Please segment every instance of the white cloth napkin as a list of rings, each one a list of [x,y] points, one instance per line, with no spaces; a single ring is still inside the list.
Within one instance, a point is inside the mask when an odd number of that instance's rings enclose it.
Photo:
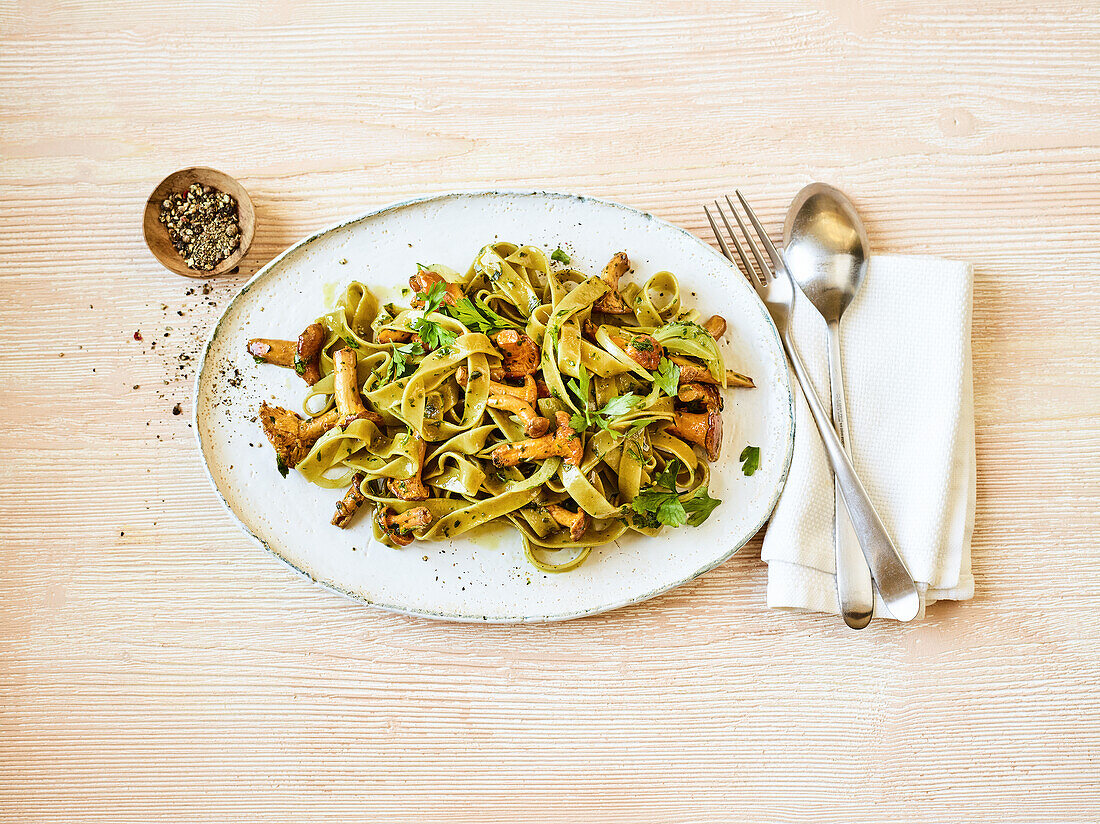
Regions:
[[[970,547],[974,518],[976,481],[971,353],[972,266],[931,257],[873,256],[861,290],[844,316],[841,331],[845,388],[851,439],[850,450],[856,470],[921,591],[921,616],[926,605],[940,599],[967,600],[974,594]],[[768,564],[768,607],[838,613],[834,556],[834,487],[824,448],[805,401],[791,373],[796,392],[796,440],[788,479],[764,538],[762,557]],[[792,321],[795,342],[823,403],[830,408],[826,324],[800,293]],[[891,617],[876,593],[876,615]]]

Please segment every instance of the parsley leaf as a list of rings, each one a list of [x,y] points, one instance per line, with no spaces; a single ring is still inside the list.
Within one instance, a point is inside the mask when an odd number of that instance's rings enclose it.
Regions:
[[[457,338],[456,334],[445,329],[437,323],[424,318],[418,318],[411,323],[410,327],[420,338],[427,350],[445,349],[454,344]]]
[[[659,363],[658,369],[653,374],[653,379],[654,385],[670,397],[676,397],[677,393],[680,376],[680,367],[663,356]]]
[[[581,404],[585,417],[589,419],[588,406],[588,402],[590,386],[590,379],[586,369],[583,364],[580,364],[577,379],[570,379],[567,385],[573,392]]]
[[[443,328],[436,322],[429,320],[426,316],[430,313],[439,311],[442,302],[446,294],[446,282],[440,281],[432,284],[425,293],[417,293],[417,297],[424,301],[424,317],[417,318],[410,325],[410,329],[419,336],[424,347],[430,350],[447,348],[455,342],[457,335]]]
[[[620,437],[620,433],[612,431],[609,419],[626,414],[641,403],[643,399],[631,392],[613,398],[600,410],[592,410],[589,403],[590,376],[582,363],[578,370],[578,378],[569,380],[567,385],[579,401],[580,411],[572,416],[570,423],[571,427],[579,431],[587,429],[594,424],[600,428],[612,433],[616,437]]]
[[[425,301],[424,311],[426,315],[431,312],[437,311],[444,298],[446,283],[442,280],[432,284],[425,293],[417,293],[417,297]]]
[[[639,448],[639,443],[644,443],[644,439],[635,439],[631,440],[631,437],[658,419],[654,418],[643,418],[635,422],[622,436],[627,439],[627,449],[631,456],[641,464],[643,461],[643,456]]]
[[[661,504],[666,500],[670,493],[650,486],[640,491],[635,497],[631,504],[631,509],[637,514],[642,516],[646,525],[655,526],[660,525],[655,516]]]
[[[390,382],[400,379],[404,374],[407,364],[407,359],[405,354],[395,347],[386,377],[386,382]]]
[[[675,492],[671,492],[651,486],[640,491],[631,504],[631,509],[641,517],[634,520],[638,525],[651,528],[663,525],[675,527],[681,526],[689,520],[686,511]]]
[[[516,324],[494,312],[483,299],[472,300],[467,297],[458,301],[455,305],[443,307],[445,312],[471,330],[487,333],[500,329],[513,328],[519,328]]]
[[[684,508],[688,514],[687,523],[694,527],[700,526],[721,502],[717,499],[711,498],[707,487],[700,487],[693,496],[683,503]]]
[[[676,479],[682,466],[678,459],[673,459],[666,464],[665,468],[656,475],[655,480],[655,484],[668,490],[675,493],[676,489]]]
[[[303,375],[305,371],[306,367],[305,362],[301,360],[298,356],[295,356],[294,361],[294,369],[297,375]]]
[[[592,418],[599,428],[610,433],[613,437],[617,438],[621,437],[620,434],[611,429],[610,423],[603,417],[597,414]]]
[[[552,260],[568,265],[571,261],[570,256],[563,251],[559,246],[550,256]]]
[[[355,349],[360,349],[359,343],[350,337],[342,337],[342,339],[348,348]]]
[[[739,459],[743,464],[742,468],[745,476],[752,476],[759,467],[760,461],[760,448],[757,446],[746,446],[740,455]]]
[[[633,392],[629,392],[624,395],[613,397],[597,414],[609,418],[617,417],[628,413],[642,401],[642,397],[636,396]]]
[[[661,525],[677,527],[687,524],[694,527],[702,524],[721,501],[711,498],[706,487],[701,488],[685,501],[681,501],[675,489],[676,477],[680,468],[680,461],[673,460],[655,477],[655,483],[641,490],[631,503],[630,507],[637,516],[632,519],[636,527],[653,528]]]
[[[286,464],[281,457],[277,457],[276,463],[278,472],[283,478],[287,477],[289,468],[287,464]]]
[[[663,524],[672,527],[678,527],[684,525],[688,519],[684,506],[675,494],[669,493],[662,501],[657,511],[657,520]]]
[[[414,342],[400,347],[395,346],[392,352],[392,356],[388,371],[385,378],[386,382],[396,381],[404,377],[412,370],[408,360],[408,356],[420,356],[425,354],[419,343]]]

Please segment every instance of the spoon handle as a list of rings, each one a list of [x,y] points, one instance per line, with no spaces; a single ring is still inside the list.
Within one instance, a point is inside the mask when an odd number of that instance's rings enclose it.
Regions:
[[[900,621],[910,621],[915,617],[920,608],[919,595],[915,585],[860,480],[831,423],[830,417],[814,390],[805,367],[791,338],[788,330],[781,337],[796,376],[825,446],[827,455],[857,537],[880,593],[891,614]]]
[[[871,573],[846,510],[838,476],[834,476],[834,545],[838,601],[845,624],[854,629],[865,628],[872,618],[874,601]],[[830,348],[829,352],[830,386],[833,426],[843,448],[849,452],[850,444],[841,359],[839,322],[835,321],[828,324]]]

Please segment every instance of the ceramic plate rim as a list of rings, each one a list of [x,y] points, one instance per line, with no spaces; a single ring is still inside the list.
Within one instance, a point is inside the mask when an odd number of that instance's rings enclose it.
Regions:
[[[497,196],[536,197],[595,203],[643,217],[686,236],[731,271],[735,278],[745,277],[736,266],[703,240],[685,229],[645,211],[620,203],[586,195],[544,190],[518,189],[476,189],[449,191],[419,196],[391,203],[342,220],[322,228],[294,243],[263,266],[245,283],[226,306],[207,337],[195,376],[192,395],[192,428],[204,471],[222,506],[242,531],[269,553],[293,571],[325,589],[360,603],[392,613],[458,623],[493,624],[503,625],[558,622],[596,615],[644,602],[686,584],[726,562],[749,542],[769,519],[785,486],[792,460],[795,441],[794,395],[787,368],[780,370],[786,397],[790,424],[782,470],[761,519],[729,552],[706,563],[686,576],[639,595],[581,610],[532,616],[488,617],[411,608],[372,600],[332,582],[320,580],[282,555],[265,540],[259,537],[231,508],[213,476],[200,435],[200,389],[209,354],[221,328],[238,301],[285,258],[323,236],[355,223],[416,205],[455,198],[477,198]],[[749,289],[752,298],[771,332],[778,351],[783,353],[778,331],[770,315],[754,289]]]

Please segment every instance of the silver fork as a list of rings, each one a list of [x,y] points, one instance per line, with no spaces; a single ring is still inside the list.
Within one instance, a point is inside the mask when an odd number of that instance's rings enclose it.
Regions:
[[[724,197],[758,266],[753,265],[719,202],[713,202],[747,276],[771,315],[825,446],[827,454],[856,534],[881,596],[894,617],[902,621],[912,620],[919,610],[919,596],[914,582],[856,473],[832,426],[831,418],[816,394],[790,334],[790,319],[797,291],[781,254],[772,243],[757,217],[740,192],[735,192],[771,262],[770,267],[730,198]],[[703,208],[724,255],[736,266],[737,262],[708,207]]]

